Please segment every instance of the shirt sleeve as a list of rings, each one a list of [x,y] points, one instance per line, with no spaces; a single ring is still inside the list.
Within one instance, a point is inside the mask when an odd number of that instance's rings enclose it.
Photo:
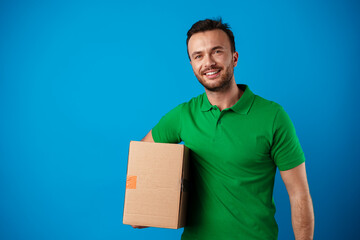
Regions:
[[[181,134],[181,113],[183,104],[180,104],[165,115],[160,120],[153,128],[152,131],[152,136],[155,142],[164,143],[180,143],[181,141],[180,132]]]
[[[281,107],[277,113],[274,121],[273,130],[273,142],[271,150],[271,156],[280,171],[283,171],[291,169],[299,165],[305,161],[305,157],[298,138],[294,127],[292,122],[285,110]]]

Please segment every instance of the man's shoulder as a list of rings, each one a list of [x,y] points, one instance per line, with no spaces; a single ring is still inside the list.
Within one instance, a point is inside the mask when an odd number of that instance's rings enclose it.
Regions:
[[[193,97],[187,101],[181,103],[172,108],[167,114],[170,115],[181,115],[194,114],[192,113],[197,112],[201,109],[202,101],[203,103],[203,98],[205,93],[204,93],[194,97]]]
[[[265,113],[266,112],[271,114],[275,114],[279,111],[283,110],[283,107],[278,103],[274,101],[270,100],[267,99],[258,95],[255,95],[254,103],[253,108],[254,106],[254,110],[260,111]]]
[[[202,93],[197,96],[193,97],[187,101],[182,103],[177,106],[180,108],[185,108],[189,110],[190,109],[195,110],[196,108],[200,108],[203,102],[205,93]]]

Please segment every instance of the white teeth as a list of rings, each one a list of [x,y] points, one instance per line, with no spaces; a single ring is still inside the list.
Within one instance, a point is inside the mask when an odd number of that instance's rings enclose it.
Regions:
[[[206,73],[206,75],[213,75],[219,72],[219,70],[217,71]]]

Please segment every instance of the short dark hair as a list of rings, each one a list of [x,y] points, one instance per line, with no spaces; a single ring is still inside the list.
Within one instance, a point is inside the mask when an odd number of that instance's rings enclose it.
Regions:
[[[187,37],[186,44],[188,48],[188,43],[192,35],[196,33],[201,32],[219,29],[225,32],[229,38],[232,52],[235,52],[235,41],[233,33],[230,29],[230,28],[229,24],[223,23],[221,18],[220,18],[216,20],[210,19],[201,20],[193,24],[192,26],[187,33]],[[187,50],[189,58],[190,58],[188,50]]]

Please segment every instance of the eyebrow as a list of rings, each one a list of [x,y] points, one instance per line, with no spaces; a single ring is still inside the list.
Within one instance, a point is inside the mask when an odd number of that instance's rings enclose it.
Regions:
[[[212,48],[211,51],[213,51],[219,49],[224,49],[224,47],[220,46],[216,46]],[[192,57],[203,52],[204,51],[195,51],[197,52],[193,52],[191,55]]]

